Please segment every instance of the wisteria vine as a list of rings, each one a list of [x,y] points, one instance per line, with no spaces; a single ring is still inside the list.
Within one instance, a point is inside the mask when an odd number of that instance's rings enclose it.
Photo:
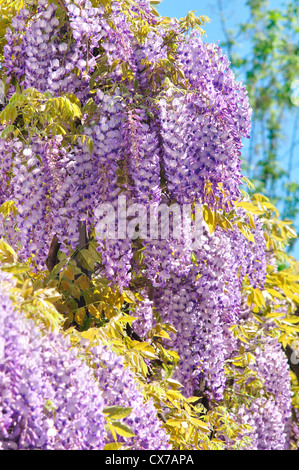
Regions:
[[[185,396],[203,393],[211,401],[222,401],[226,388],[225,361],[232,356],[235,345],[228,328],[243,318],[242,284],[247,279],[254,289],[263,289],[266,280],[265,234],[257,216],[252,219],[253,241],[245,237],[237,223],[247,215],[233,205],[241,197],[241,139],[249,137],[251,111],[245,86],[236,81],[228,60],[217,45],[205,43],[197,33],[183,34],[177,22],[162,24],[146,0],[133,3],[129,14],[117,0],[107,7],[87,0],[50,2],[42,0],[19,11],[7,29],[2,68],[7,87],[6,106],[12,108],[16,96],[33,96],[43,118],[31,114],[29,121],[21,103],[15,116],[2,119],[0,146],[0,205],[11,199],[15,202],[17,231],[10,222],[3,232],[23,260],[32,258],[37,269],[45,269],[51,241],[56,237],[60,251],[71,255],[80,247],[80,226],[96,243],[101,259],[96,272],[119,289],[133,288],[141,278],[142,291],[133,313],[137,318],[132,327],[144,339],[158,318],[177,329],[170,342],[181,358],[173,376],[182,383]],[[94,350],[99,385],[93,379],[87,366],[81,363],[57,335],[45,344],[37,330],[18,315],[3,292],[1,300],[1,338],[5,340],[7,353],[1,366],[1,444],[3,448],[103,448],[105,439],[103,409],[104,403],[132,406],[134,410],[127,421],[137,436],[127,444],[137,449],[170,448],[165,433],[160,426],[152,402],[144,404],[132,376],[113,352],[105,349]],[[265,382],[269,396],[260,398],[248,409],[240,408],[239,419],[253,423],[253,446],[260,449],[286,448],[285,428],[288,423],[291,397],[288,389],[283,397],[272,380],[266,365],[274,355],[280,380],[289,384],[288,366],[277,344],[269,340],[257,354],[255,369]],[[114,236],[101,238],[96,228],[106,215],[102,208],[118,214],[120,197],[126,198],[127,206],[142,205],[158,224],[161,203],[171,211],[175,205],[190,205],[188,223],[177,238],[172,235],[176,226],[173,218],[168,236],[151,237],[151,226],[148,218],[142,233],[140,218],[137,237],[119,236],[120,220],[116,222]],[[216,225],[212,231],[206,220],[202,220],[200,246],[193,246],[195,204],[209,207],[211,213],[230,214],[230,230]],[[76,115],[58,122],[62,112],[62,96],[65,107],[76,107]],[[146,26],[142,38],[134,28],[134,15],[140,17]],[[51,403],[55,410],[48,419],[44,403]],[[178,71],[176,79],[166,71],[169,64]],[[6,139],[9,127],[13,125],[13,137]],[[53,347],[60,352],[55,357]],[[76,387],[76,399],[71,393]]]

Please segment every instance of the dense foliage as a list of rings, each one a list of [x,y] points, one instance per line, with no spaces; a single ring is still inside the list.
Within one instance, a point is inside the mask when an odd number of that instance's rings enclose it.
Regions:
[[[205,17],[197,18],[192,14],[179,21],[160,17],[147,0],[97,1],[77,0],[2,2],[1,74],[6,98],[1,112],[0,165],[0,207],[2,222],[0,246],[1,322],[0,442],[3,448],[84,449],[284,449],[297,447],[296,409],[298,405],[295,361],[286,354],[297,340],[298,268],[296,261],[285,254],[286,243],[297,235],[265,195],[255,194],[250,198],[241,186],[248,181],[241,173],[242,139],[250,136],[251,110],[244,85],[236,81],[229,62],[218,46],[204,43],[200,36]]]

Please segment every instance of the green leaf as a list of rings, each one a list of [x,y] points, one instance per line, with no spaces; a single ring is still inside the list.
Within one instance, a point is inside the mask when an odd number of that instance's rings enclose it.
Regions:
[[[123,443],[113,442],[115,443],[109,443],[105,445],[104,450],[119,450],[123,445]]]
[[[0,240],[0,258],[2,262],[14,263],[12,262],[15,261],[17,257],[16,253],[10,245],[2,238]],[[3,268],[2,266],[1,269]]]
[[[45,283],[47,283],[51,280],[56,278],[56,277],[59,273],[61,269],[65,266],[68,261],[68,259],[66,258],[64,258],[56,265],[55,266],[47,278],[46,277]]]
[[[120,63],[120,59],[115,59],[117,60],[114,60],[110,67],[110,72],[112,73],[116,68],[119,64]]]
[[[257,288],[253,290],[254,300],[255,304],[259,307],[265,307],[265,299],[261,290]]]
[[[182,387],[182,384],[179,382],[171,378],[168,378],[167,381],[172,388],[177,389]]]
[[[172,427],[176,427],[180,428],[182,423],[182,421],[181,420],[173,419],[168,419],[166,423],[167,425]]]
[[[113,437],[115,442],[117,442],[117,437],[114,427],[111,422],[108,421],[107,424],[108,428],[110,431]]]
[[[202,432],[206,432],[210,430],[210,428],[208,424],[201,420],[199,420],[196,418],[190,417],[189,419],[196,427],[198,429]]]
[[[14,201],[12,200],[6,200],[0,207],[0,212],[3,216],[4,218],[8,217],[12,214],[15,216],[17,213],[17,209]]]
[[[108,419],[109,418],[113,420],[116,420],[125,418],[130,415],[131,412],[133,408],[129,407],[110,406],[104,408],[103,411],[104,414],[108,415]]]
[[[134,303],[136,302],[136,298],[133,292],[128,289],[124,289],[123,292],[123,296],[125,301],[129,303]]]
[[[121,435],[120,436],[129,438],[130,437],[134,437],[135,435],[132,429],[127,425],[123,423],[117,422],[119,421],[111,421],[111,423],[113,427],[117,434]]]
[[[21,264],[9,264],[11,265],[6,264],[1,266],[1,270],[9,273],[16,274],[22,274],[28,272],[28,266]]]
[[[85,249],[81,249],[78,254],[77,257],[79,262],[85,270],[86,269],[92,272],[94,269],[95,261],[92,256],[89,250]]]
[[[240,207],[253,214],[258,215],[263,215],[265,211],[258,208],[257,206],[250,202],[244,201],[242,201],[235,204],[238,207]]]
[[[243,176],[242,180],[246,183],[249,188],[254,190],[255,188],[254,184],[246,177]]]
[[[61,124],[54,122],[56,123],[51,123],[45,128],[45,132],[50,134],[50,132],[53,136],[58,135],[65,135],[67,134],[67,130],[66,127]]]

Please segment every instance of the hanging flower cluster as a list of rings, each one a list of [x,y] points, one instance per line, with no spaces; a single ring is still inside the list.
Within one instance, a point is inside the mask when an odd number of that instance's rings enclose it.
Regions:
[[[5,449],[55,449],[59,450],[82,449],[103,449],[105,441],[105,421],[103,413],[104,400],[98,386],[89,367],[77,357],[76,350],[70,348],[70,342],[59,333],[47,334],[39,329],[32,320],[25,319],[23,314],[15,309],[10,300],[1,287],[1,301],[0,308],[1,320],[0,341],[1,347],[0,370],[0,448]],[[7,277],[0,271],[1,286]]]
[[[290,379],[288,369],[287,359],[281,348],[276,338],[265,336],[255,350],[255,362],[251,366],[252,370],[256,372],[257,376],[261,378],[264,383],[264,388],[257,399],[253,400],[249,407],[242,405],[238,411],[238,418],[241,422],[251,425],[251,430],[248,434],[251,439],[250,449],[265,450],[284,450],[289,448],[291,409],[291,399],[292,395]]]
[[[11,276],[0,271],[0,292],[1,296],[0,311],[1,318],[0,337],[0,449],[22,449],[84,450],[93,449],[102,450],[110,437],[106,434],[103,410],[109,405],[133,409],[125,422],[134,433],[134,437],[122,441],[136,449],[170,449],[166,433],[162,428],[152,401],[144,403],[143,396],[132,373],[124,366],[122,357],[118,356],[106,346],[92,347],[92,369],[84,360],[82,352],[71,346],[69,338],[56,331],[50,333],[37,327],[33,321],[25,318],[22,312],[17,311],[3,289],[11,288],[14,284]]]
[[[98,346],[91,349],[92,356],[91,360],[95,369],[95,375],[99,382],[102,391],[106,406],[113,406],[117,405],[132,408],[130,415],[125,419],[125,423],[130,426],[135,435],[133,438],[119,439],[133,450],[170,450],[171,448],[166,432],[161,427],[161,423],[157,417],[157,412],[151,399],[144,403],[144,399],[129,368],[125,368],[122,356],[118,356],[108,348],[104,346]]]

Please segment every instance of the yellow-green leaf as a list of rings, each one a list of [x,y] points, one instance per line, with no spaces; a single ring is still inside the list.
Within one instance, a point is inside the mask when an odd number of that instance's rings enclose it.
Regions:
[[[128,437],[126,438],[134,437],[135,435],[132,429],[127,425],[123,423],[121,423],[117,421],[111,421],[111,423],[116,433],[123,437]]]
[[[123,445],[123,443],[115,442],[111,443],[109,443],[105,445],[104,450],[119,450]]]
[[[103,413],[109,416],[107,417],[113,420],[116,420],[125,418],[130,415],[131,412],[133,408],[129,407],[111,406],[103,408]]]
[[[23,264],[6,264],[1,266],[2,271],[8,272],[14,274],[22,274],[28,272],[29,267]]]

